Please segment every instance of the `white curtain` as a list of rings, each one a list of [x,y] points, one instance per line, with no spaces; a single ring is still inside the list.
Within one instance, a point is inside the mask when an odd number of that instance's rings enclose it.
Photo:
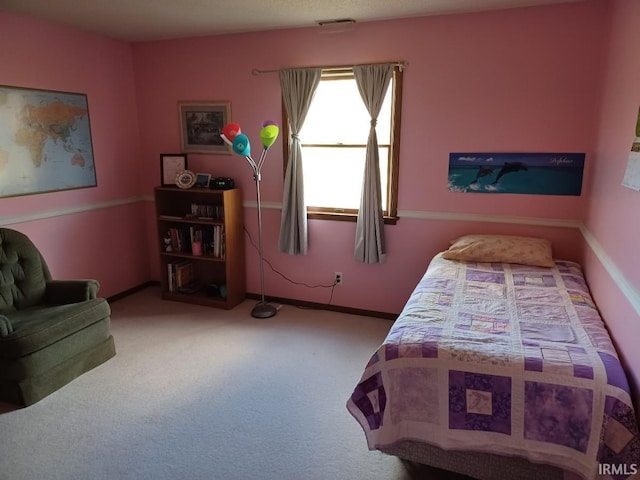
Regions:
[[[354,257],[357,261],[368,263],[383,263],[386,255],[384,232],[384,223],[382,210],[378,144],[375,126],[394,70],[394,64],[380,64],[357,66],[353,68],[355,78],[360,94],[371,117],[370,128],[366,150],[365,168],[359,212],[357,217]]]
[[[288,163],[285,175],[281,224],[279,239],[279,250],[290,255],[306,254],[308,246],[307,217],[304,189],[301,146],[298,134],[303,125],[321,76],[321,68],[306,68],[304,69],[285,69],[280,71],[280,79],[283,101],[288,115],[291,133]]]

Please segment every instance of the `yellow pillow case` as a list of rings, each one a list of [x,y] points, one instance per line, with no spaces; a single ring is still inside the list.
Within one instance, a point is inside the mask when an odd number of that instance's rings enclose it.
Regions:
[[[449,249],[443,252],[442,256],[447,259],[454,260],[490,263],[490,262],[511,263],[547,267],[554,267],[554,263],[552,254],[551,241],[541,238],[506,235],[491,235],[474,234],[463,236],[453,241]]]

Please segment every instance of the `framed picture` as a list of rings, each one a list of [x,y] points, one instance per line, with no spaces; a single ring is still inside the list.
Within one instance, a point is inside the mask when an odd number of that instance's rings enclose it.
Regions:
[[[182,150],[186,152],[217,154],[232,154],[231,149],[220,136],[223,128],[230,120],[230,102],[178,102],[180,122]]]
[[[209,187],[209,183],[211,178],[211,174],[205,173],[197,173],[196,176],[196,180],[195,185],[196,187],[207,188]]]
[[[502,193],[548,195],[567,195],[580,196],[582,190],[583,172],[586,154],[553,152],[549,153],[496,153],[462,152],[464,153],[449,153],[449,171],[448,186],[450,191],[480,193]]]
[[[87,94],[25,88],[0,85],[0,198],[98,186],[93,151]]]
[[[187,154],[160,154],[161,170],[161,186],[176,186],[176,178],[178,173],[187,169]]]

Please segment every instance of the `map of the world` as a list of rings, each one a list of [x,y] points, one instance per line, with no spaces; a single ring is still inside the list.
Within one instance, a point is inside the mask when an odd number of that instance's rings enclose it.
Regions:
[[[96,186],[96,177],[91,136],[87,97],[83,94],[50,91],[0,86],[0,197],[4,197]]]

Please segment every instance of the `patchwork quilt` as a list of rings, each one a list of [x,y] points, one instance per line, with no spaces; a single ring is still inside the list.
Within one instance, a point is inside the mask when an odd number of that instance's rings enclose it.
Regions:
[[[433,260],[379,349],[374,353],[347,404],[347,408],[364,429],[369,449],[383,448],[401,440],[416,440],[447,449],[479,451],[526,458],[533,462],[553,465],[567,471],[566,477],[592,479],[603,473],[616,473],[613,478],[633,478],[640,467],[640,438],[627,380],[607,331],[595,307],[578,263],[558,260],[553,268],[495,263],[467,263],[447,260],[438,255]]]

